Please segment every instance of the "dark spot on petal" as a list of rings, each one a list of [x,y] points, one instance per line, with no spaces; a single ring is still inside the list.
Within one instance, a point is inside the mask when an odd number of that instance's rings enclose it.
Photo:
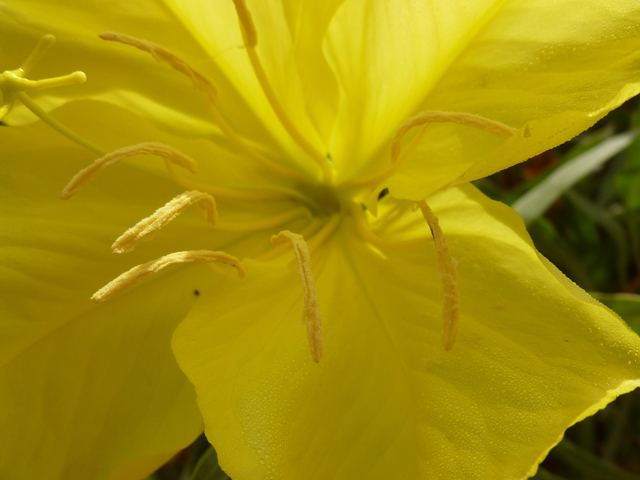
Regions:
[[[193,293],[194,293],[195,296],[199,296],[200,294],[199,290],[195,289]]]
[[[389,190],[388,188],[384,188],[379,194],[378,196],[378,200],[381,200],[383,198],[388,194],[389,194]]]

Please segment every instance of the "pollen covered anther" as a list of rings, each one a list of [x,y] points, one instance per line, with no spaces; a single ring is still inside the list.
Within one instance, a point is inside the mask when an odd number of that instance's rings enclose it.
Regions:
[[[307,243],[302,236],[285,230],[276,235],[272,236],[271,240],[274,245],[282,244],[287,241],[291,242],[298,261],[299,273],[303,284],[304,294],[305,306],[302,316],[303,321],[307,326],[307,335],[312,358],[317,364],[321,360],[323,353],[322,323],[311,265],[310,255]]]
[[[216,101],[218,94],[218,89],[210,78],[197,71],[184,60],[175,54],[160,46],[151,42],[115,32],[105,31],[100,34],[99,38],[108,41],[113,41],[134,47],[150,54],[158,61],[167,64],[179,72],[189,77],[192,81],[194,88],[202,93],[212,103]]]
[[[197,191],[187,191],[177,196],[155,212],[150,216],[140,221],[133,227],[129,229],[113,243],[112,250],[116,253],[126,253],[131,251],[141,242],[169,223],[188,207],[196,203],[201,202],[205,204],[206,210],[204,218],[210,225],[215,225],[217,221],[217,213],[215,199],[209,194]]]
[[[456,262],[451,255],[449,248],[444,235],[439,225],[438,219],[424,200],[417,203],[430,229],[432,234],[436,249],[437,264],[443,289],[444,296],[444,300],[442,312],[443,324],[443,329],[441,339],[445,350],[450,350],[453,346],[456,340],[457,335],[460,303],[457,282],[457,277]]]
[[[244,278],[244,270],[238,258],[224,252],[204,250],[176,252],[135,267],[121,275],[96,292],[91,298],[95,303],[101,303],[111,299],[123,291],[133,286],[146,278],[168,266],[174,264],[196,262],[203,263],[218,262],[227,264],[236,268],[241,279]]]
[[[148,142],[122,148],[112,152],[96,160],[93,164],[79,172],[74,177],[64,189],[61,195],[61,199],[67,199],[74,195],[77,191],[104,170],[108,166],[124,158],[140,154],[147,154],[159,156],[189,170],[193,173],[196,173],[197,165],[195,161],[174,148],[163,144],[152,142]]]
[[[488,119],[477,115],[460,112],[426,111],[408,119],[397,131],[391,143],[391,159],[392,163],[396,161],[400,155],[401,141],[405,134],[412,128],[423,125],[433,123],[455,123],[475,128],[505,139],[510,137],[516,133],[517,129],[508,126],[500,122]]]

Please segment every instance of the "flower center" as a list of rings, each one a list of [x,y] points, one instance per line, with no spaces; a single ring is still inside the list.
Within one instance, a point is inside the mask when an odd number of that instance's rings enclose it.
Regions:
[[[232,188],[198,182],[181,175],[174,167],[179,166],[196,174],[197,162],[168,145],[148,142],[127,147],[108,153],[60,124],[31,100],[25,91],[83,82],[86,78],[81,71],[66,76],[33,82],[24,78],[32,66],[54,42],[53,36],[45,36],[20,69],[4,72],[0,77],[0,88],[3,104],[0,108],[0,121],[18,100],[48,124],[70,139],[100,156],[94,163],[77,174],[62,192],[62,198],[69,198],[108,166],[124,158],[140,154],[151,154],[163,158],[169,175],[176,183],[187,190],[125,232],[111,247],[116,254],[132,251],[143,240],[150,237],[187,208],[205,206],[205,211],[197,210],[209,224],[220,230],[235,231],[272,230],[280,233],[272,236],[273,249],[257,258],[267,260],[289,253],[293,249],[298,265],[304,296],[303,320],[307,327],[307,334],[312,360],[320,361],[323,349],[321,316],[314,284],[311,261],[314,252],[338,227],[343,218],[349,218],[364,241],[380,249],[395,248],[424,248],[424,241],[410,242],[404,244],[388,243],[378,237],[369,226],[371,216],[359,199],[363,198],[363,191],[375,193],[383,182],[398,171],[420,141],[427,126],[435,122],[453,122],[479,129],[503,138],[513,135],[515,130],[503,124],[474,115],[455,112],[424,112],[409,119],[399,128],[391,144],[391,159],[389,167],[372,176],[335,185],[334,168],[330,158],[316,150],[300,133],[283,109],[270,84],[256,51],[258,35],[244,0],[234,0],[249,59],[265,95],[285,130],[315,164],[318,173],[315,177],[269,159],[255,149],[229,126],[217,109],[218,90],[211,80],[194,69],[185,61],[162,47],[141,39],[110,32],[101,33],[100,38],[138,48],[190,78],[214,121],[233,146],[247,158],[254,161],[260,167],[286,180],[296,188],[290,189],[279,184],[257,188]],[[430,228],[435,246],[435,255],[444,293],[442,342],[446,350],[452,348],[456,338],[460,304],[457,285],[456,263],[450,252],[437,218],[423,199],[416,204]],[[224,252],[199,250],[187,252],[177,252],[135,267],[114,280],[94,294],[92,299],[97,302],[105,301],[154,273],[174,263],[203,262],[218,262],[234,266],[242,278],[245,272],[239,259]],[[251,222],[230,222],[218,215],[216,199],[254,202],[287,201],[291,208],[283,213]],[[310,219],[309,227],[299,234],[282,229],[287,223],[305,216]],[[401,150],[401,142],[407,131],[416,126],[423,127],[405,149]]]

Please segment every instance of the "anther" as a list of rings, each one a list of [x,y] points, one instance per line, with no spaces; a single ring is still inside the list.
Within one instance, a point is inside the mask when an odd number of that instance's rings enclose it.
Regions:
[[[261,164],[266,168],[278,174],[299,180],[304,180],[305,176],[300,172],[282,166],[270,160],[255,150],[230,127],[218,111],[215,104],[218,96],[218,91],[212,80],[194,69],[182,58],[160,46],[144,40],[122,34],[111,32],[104,32],[99,35],[102,40],[113,41],[131,46],[150,54],[158,61],[167,64],[179,72],[189,77],[192,81],[194,88],[201,93],[206,108],[224,135],[239,149],[249,157]]]
[[[250,48],[253,48],[257,46],[257,32],[253,23],[251,15],[246,5],[245,0],[233,0],[241,26],[246,46]]]
[[[311,265],[309,250],[303,236],[285,230],[276,235],[272,236],[271,240],[274,245],[281,244],[288,241],[292,243],[298,263],[299,273],[303,284],[305,305],[302,316],[303,321],[307,326],[307,336],[312,358],[317,363],[321,360],[323,353],[322,323]]]
[[[217,221],[217,213],[215,200],[211,195],[197,191],[188,191],[177,196],[155,212],[150,216],[140,221],[133,227],[129,229],[113,243],[112,250],[116,253],[126,253],[131,251],[142,241],[148,238],[171,221],[187,208],[192,205],[198,202],[204,203],[206,207],[206,212],[205,219],[210,225],[215,225]]]
[[[444,299],[442,312],[443,324],[443,328],[441,340],[446,351],[450,350],[453,346],[456,340],[457,335],[460,303],[457,282],[457,276],[456,263],[451,254],[444,235],[439,225],[438,219],[424,200],[416,203],[417,204],[430,228],[435,245],[436,251],[437,264],[443,289]]]
[[[95,303],[101,303],[111,299],[123,291],[128,289],[146,278],[168,266],[173,264],[195,262],[203,263],[218,262],[230,265],[236,268],[241,279],[244,278],[244,270],[239,260],[235,257],[224,252],[204,250],[192,251],[176,252],[135,267],[121,275],[96,292],[91,298]]]
[[[488,119],[477,115],[460,112],[426,111],[406,120],[395,133],[390,146],[391,164],[382,171],[367,177],[357,179],[349,182],[353,185],[371,185],[377,187],[400,170],[406,160],[417,147],[425,133],[425,129],[432,123],[455,123],[478,129],[495,136],[506,139],[514,135],[518,130],[500,122]],[[401,154],[401,142],[406,133],[411,129],[420,125],[424,126]]]
[[[198,166],[195,161],[174,148],[163,144],[152,142],[148,142],[126,147],[112,152],[96,160],[93,164],[77,173],[64,189],[61,195],[61,199],[67,199],[74,195],[77,191],[104,170],[105,168],[121,159],[140,154],[149,154],[159,156],[177,165],[185,168],[195,174]]]
[[[400,143],[405,134],[414,127],[431,123],[455,123],[475,128],[505,139],[510,137],[515,134],[517,130],[500,122],[492,120],[476,115],[459,112],[425,111],[407,120],[397,131],[391,143],[391,159],[392,163],[396,161],[400,154]]]
[[[167,64],[179,72],[187,76],[192,80],[194,88],[202,93],[212,103],[216,101],[218,94],[217,88],[211,79],[197,71],[184,60],[178,56],[162,47],[151,42],[126,35],[113,32],[105,31],[100,34],[99,38],[108,41],[113,41],[134,47],[150,54],[158,61]]]

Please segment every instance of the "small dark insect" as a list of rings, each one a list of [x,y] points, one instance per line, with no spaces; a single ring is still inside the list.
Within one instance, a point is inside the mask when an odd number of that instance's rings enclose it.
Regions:
[[[195,296],[199,296],[200,294],[199,290],[195,289],[193,293],[194,293]]]

